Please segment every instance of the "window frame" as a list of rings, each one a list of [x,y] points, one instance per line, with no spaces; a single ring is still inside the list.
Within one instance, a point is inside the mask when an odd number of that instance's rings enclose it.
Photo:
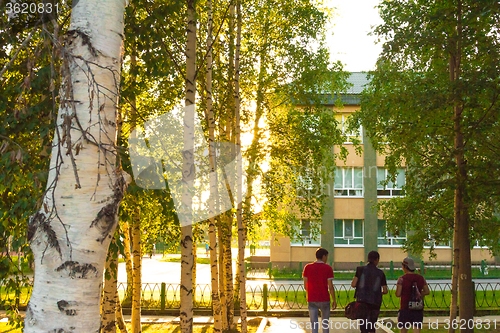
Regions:
[[[334,237],[334,247],[364,247],[364,234],[365,230],[364,227],[364,219],[334,219],[334,231],[333,229]],[[346,238],[345,234],[346,228],[346,221],[352,221],[352,226],[353,230],[352,233],[353,237]],[[336,225],[338,221],[342,221],[342,237],[336,235],[337,230]],[[361,236],[356,236],[356,221],[361,221]],[[339,239],[342,239],[343,241],[347,241],[347,244],[340,244],[335,242]],[[361,243],[357,243],[351,244],[351,241],[355,240],[361,240]]]
[[[388,169],[379,167],[377,167],[377,198],[387,198],[400,197],[404,196],[404,194],[394,194],[393,191],[399,191],[402,193],[403,191],[402,187],[397,187],[396,183],[393,183],[393,187],[387,187],[389,186],[385,185],[382,187],[381,183],[386,181],[388,177]],[[403,187],[406,183],[406,170],[403,168],[398,168],[398,177],[401,173],[399,172],[403,171],[404,173],[404,182]],[[384,170],[384,178],[383,180],[379,180],[379,170]],[[389,195],[385,194],[379,194],[379,191],[389,191]],[[396,181],[397,183],[397,178],[396,177]]]
[[[352,166],[354,167],[343,167],[335,166],[335,175],[337,174],[337,170],[341,170],[342,174],[342,187],[337,188],[337,176],[335,176],[334,181],[334,197],[341,198],[364,198],[364,167]],[[358,172],[361,172],[362,177],[361,178],[361,189],[355,187],[356,169],[358,169]],[[351,183],[353,187],[346,187],[346,171],[350,169],[352,170],[351,179]],[[350,191],[361,191],[361,195],[349,195]],[[337,194],[341,191],[347,191],[348,195]]]
[[[428,242],[424,242],[423,248],[426,249],[432,248],[431,247],[431,245],[427,245],[424,243],[430,243],[430,242],[434,243],[434,248],[437,249],[452,249],[451,240],[450,241],[450,245],[435,245],[435,240],[432,240]]]
[[[360,134],[356,135],[351,132],[346,134],[346,127],[348,126],[344,125],[348,122],[348,118],[350,117],[350,114],[346,114],[342,113],[343,114],[337,114],[337,116],[340,116],[339,122],[339,126],[342,132],[342,135],[346,137],[347,141],[343,142],[343,144],[353,144],[352,140],[349,138],[358,137],[360,138],[360,143],[363,144],[363,127],[361,124],[359,130],[358,128],[359,133]]]
[[[395,248],[399,248],[403,246],[402,244],[394,244],[394,241],[403,240],[407,241],[407,234],[406,232],[404,237],[396,237],[391,235],[385,226],[386,225],[386,221],[381,219],[377,219],[377,246],[380,247]],[[380,221],[384,221],[384,232],[385,236],[383,237],[379,236],[380,230]],[[381,244],[380,241],[383,240],[389,240],[391,244]]]
[[[301,227],[299,231],[301,237],[305,237],[302,242],[293,240],[294,239],[290,238],[290,246],[295,247],[320,247],[321,245],[321,224],[319,220],[313,219],[314,220],[308,219],[300,219]],[[306,230],[310,233],[310,224],[313,223],[317,223],[319,227],[319,233],[317,236],[317,240],[312,240],[314,239],[310,236],[303,236],[303,232],[307,229],[304,229],[303,224],[304,220],[309,222],[309,230]],[[309,243],[305,242],[309,241]]]

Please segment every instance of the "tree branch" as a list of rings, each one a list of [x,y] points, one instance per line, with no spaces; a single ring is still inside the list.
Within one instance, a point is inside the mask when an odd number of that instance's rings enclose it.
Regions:
[[[34,33],[38,26],[39,20],[35,25],[26,38],[16,51],[12,58],[11,59],[3,68],[0,72],[0,80],[2,79],[4,74],[7,70],[12,64],[15,60],[20,52],[28,43],[31,39]]]

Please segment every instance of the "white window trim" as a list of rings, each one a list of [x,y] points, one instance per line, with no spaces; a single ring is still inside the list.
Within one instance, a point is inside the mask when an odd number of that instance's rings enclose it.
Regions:
[[[386,227],[385,233],[385,237],[381,237],[377,236],[377,245],[378,247],[395,248],[400,248],[404,245],[400,244],[392,244],[394,240],[399,239],[397,238],[407,240],[407,235],[406,235],[403,237],[399,237],[389,236],[389,233]],[[378,240],[390,240],[391,242],[391,244],[378,244]]]
[[[475,245],[474,244],[473,249],[489,249],[489,247],[487,246],[480,246],[479,244],[479,240],[476,240]]]
[[[318,239],[313,242],[317,242],[318,243],[309,244],[296,241],[292,241],[294,240],[290,239],[290,246],[295,247],[314,247],[316,248],[321,246],[321,224],[320,227],[320,232],[318,236]],[[309,220],[307,219],[301,219],[301,224],[303,220]],[[302,232],[302,228],[301,227],[300,232]],[[308,239],[311,239],[309,236]]]
[[[388,175],[388,170],[384,168],[385,176],[384,180],[379,180],[378,177],[378,169],[377,172],[377,198],[388,198],[399,197],[403,197],[403,195],[393,195],[393,191],[396,190],[402,191],[402,188],[394,187],[390,188],[386,186],[385,185],[383,190],[389,190],[391,194],[389,195],[380,195],[379,196],[378,191],[383,189],[379,189],[380,182],[384,181],[387,179]],[[405,175],[405,184],[406,182],[406,173]],[[381,168],[376,168],[379,169],[383,169]]]
[[[365,233],[364,226],[364,220],[362,220],[362,236],[360,237],[355,237],[354,234],[354,220],[360,220],[358,219],[348,219],[349,220],[353,220],[353,238],[351,239],[361,239],[363,243],[359,244],[337,244],[335,243],[335,239],[341,239],[346,240],[345,238],[345,221],[346,219],[336,219],[338,220],[342,220],[342,231],[343,237],[336,237],[335,234],[335,224],[334,227],[334,232],[333,230],[334,235],[334,239],[333,243],[334,247],[364,247],[364,231]],[[350,239],[346,239],[349,241],[350,241]]]
[[[346,134],[346,130],[344,124],[346,123],[349,116],[350,115],[345,114],[341,114],[341,121],[340,125],[342,130],[342,135],[346,136],[347,139],[348,140],[342,143],[350,145],[354,143],[350,140],[350,138],[355,137],[360,137],[360,143],[363,144],[363,129],[362,125],[360,126],[359,131],[359,135],[351,134]]]
[[[434,248],[437,249],[450,249],[453,247],[450,245],[434,245]],[[423,248],[428,249],[432,247],[428,245],[426,245],[424,244]],[[430,241],[435,243],[435,241],[434,240]]]
[[[339,188],[335,188],[335,179],[334,182],[334,197],[337,198],[364,198],[364,176],[362,180],[362,185],[361,189],[351,188],[346,188],[345,185],[345,178],[346,180],[345,173],[346,169],[352,169],[352,177],[351,181],[354,186],[355,170],[356,169],[361,169],[362,174],[364,170],[363,167],[359,167],[353,166],[355,167],[335,167],[339,169],[340,169],[342,173],[343,187]],[[361,191],[361,195],[338,195],[337,196],[336,191],[347,191],[352,190]]]

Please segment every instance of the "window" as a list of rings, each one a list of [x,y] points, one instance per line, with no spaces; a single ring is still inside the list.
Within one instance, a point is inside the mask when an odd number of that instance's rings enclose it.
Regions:
[[[387,185],[382,185],[390,176],[387,169],[381,168],[377,168],[377,197],[388,197],[399,196],[403,195],[402,187],[404,186],[405,182],[405,169],[397,169],[398,173],[396,179],[396,183],[391,182],[393,181],[388,181]]]
[[[384,246],[401,246],[402,244],[406,239],[406,234],[403,236],[401,235],[397,237],[393,236],[391,233],[386,230],[386,224],[385,220],[378,220],[378,239],[377,241],[378,245]]]
[[[441,243],[437,243],[435,240],[431,239],[432,240],[426,241],[424,243],[424,248],[429,248],[432,246],[435,248],[451,248],[452,246],[452,241],[446,241]],[[430,236],[429,237],[430,239]]]
[[[486,246],[484,240],[476,240],[474,246],[474,248],[488,248],[488,246]],[[473,243],[474,243],[474,241],[470,241]]]
[[[291,240],[291,245],[302,246],[306,245],[315,246],[320,246],[321,240],[320,233],[321,225],[317,221],[313,221],[306,219],[301,219],[301,228],[299,231],[299,235],[298,239]]]
[[[343,219],[335,219],[334,224],[334,245],[364,245],[363,234],[363,220]]]
[[[362,143],[363,143],[362,130],[362,125],[357,131],[353,132],[349,132],[347,131],[348,125],[348,119],[349,115],[340,114],[335,116],[335,117],[338,122],[339,129],[341,130],[343,135],[346,137],[346,141],[345,142],[343,142],[348,144],[353,143],[354,138],[358,140]]]
[[[363,168],[351,167],[346,168],[336,167],[335,172],[335,182],[334,184],[335,196],[340,196],[359,197],[363,197]]]

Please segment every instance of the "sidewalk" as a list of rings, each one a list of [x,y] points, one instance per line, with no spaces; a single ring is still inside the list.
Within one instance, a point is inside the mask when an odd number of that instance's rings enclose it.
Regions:
[[[296,333],[311,333],[309,318],[301,317],[284,317],[280,318],[272,317],[267,317],[267,325],[264,330],[257,333],[281,333],[285,332]],[[330,332],[349,333],[354,333],[360,331],[357,325],[357,321],[348,319],[343,317],[332,317],[329,322]],[[161,316],[141,315],[141,324],[161,324],[166,323],[179,324],[179,316]],[[500,331],[500,315],[489,315],[481,317],[475,317],[475,328],[479,328],[479,322],[484,329],[488,323],[492,331]],[[423,326],[423,330],[430,330],[444,327],[445,324],[449,324],[449,318],[441,316],[439,317],[434,316],[424,317]],[[380,326],[375,333],[392,333],[397,327],[397,317],[384,317],[379,319]],[[213,323],[213,317],[209,316],[197,316],[193,318],[193,325],[205,325]],[[5,311],[0,311],[0,322],[6,322],[7,319]],[[131,315],[124,315],[124,320],[129,323]],[[240,318],[234,317],[235,322],[239,322]],[[263,318],[261,317],[248,317],[248,320],[255,318]],[[22,312],[23,317],[25,312]]]
[[[300,333],[311,333],[310,326],[309,318],[294,318],[290,317],[282,318],[274,318],[268,318],[269,325],[263,332],[266,333],[279,333],[283,332]],[[335,332],[349,333],[360,332],[356,321],[341,317],[330,318],[330,332]],[[479,328],[479,322],[485,329],[485,325],[489,324],[490,328],[497,332],[500,328],[500,315],[488,315],[490,316],[475,317],[475,328]],[[447,324],[449,325],[449,317],[439,317],[431,316],[429,317],[424,317],[423,326],[421,327],[425,330],[437,329],[438,327],[443,328]],[[380,327],[375,331],[378,333],[392,333],[397,327],[397,317],[385,317],[383,318],[379,318]]]

